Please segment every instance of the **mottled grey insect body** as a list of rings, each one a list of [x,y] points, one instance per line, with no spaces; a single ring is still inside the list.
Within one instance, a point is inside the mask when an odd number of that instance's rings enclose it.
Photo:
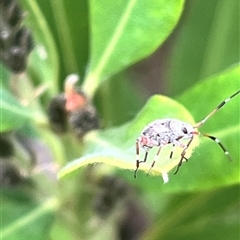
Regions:
[[[150,150],[152,147],[157,146],[163,146],[169,144],[173,144],[178,146],[182,145],[184,145],[178,141],[181,139],[188,139],[192,138],[194,130],[192,126],[189,124],[179,120],[175,119],[160,119],[152,122],[147,125],[143,130],[139,138],[137,139],[140,145],[140,147],[146,151]]]

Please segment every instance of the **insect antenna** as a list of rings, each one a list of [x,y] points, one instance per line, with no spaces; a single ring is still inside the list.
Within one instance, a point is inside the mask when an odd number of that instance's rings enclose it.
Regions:
[[[239,90],[228,98],[223,101],[211,112],[202,120],[195,125],[194,128],[198,128],[203,125],[206,121],[220,109],[228,102],[234,97],[238,94],[240,93],[240,90]],[[211,139],[213,139],[215,141],[212,137]]]

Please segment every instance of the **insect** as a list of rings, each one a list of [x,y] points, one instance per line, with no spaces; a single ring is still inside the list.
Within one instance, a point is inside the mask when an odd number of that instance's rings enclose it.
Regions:
[[[240,93],[240,90],[223,101],[211,112],[202,120],[193,126],[191,124],[181,121],[177,119],[169,119],[171,118],[163,119],[159,119],[152,122],[147,125],[143,130],[141,134],[136,141],[136,169],[134,173],[135,179],[140,164],[147,161],[148,153],[153,147],[159,147],[153,161],[151,167],[149,171],[153,168],[158,157],[160,153],[162,147],[168,144],[172,144],[173,148],[169,155],[171,160],[173,156],[173,151],[174,147],[179,147],[183,149],[180,160],[174,173],[175,174],[178,172],[183,162],[188,160],[185,156],[187,150],[193,140],[195,135],[201,135],[207,137],[212,140],[216,142],[220,147],[231,162],[231,159],[229,153],[223,145],[218,138],[204,133],[199,132],[197,129],[200,127],[213,115],[235,96]],[[144,159],[140,162],[139,157],[140,147],[145,153]],[[163,176],[164,183],[168,181],[168,175]],[[181,141],[185,139],[189,139],[189,141],[185,144]]]

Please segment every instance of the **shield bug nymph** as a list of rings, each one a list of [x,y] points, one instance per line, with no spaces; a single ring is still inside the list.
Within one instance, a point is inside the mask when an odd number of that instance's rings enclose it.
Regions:
[[[188,160],[186,156],[186,152],[193,140],[195,135],[201,135],[209,138],[217,143],[228,158],[231,162],[231,159],[229,153],[219,139],[213,136],[203,133],[199,132],[197,129],[200,127],[213,115],[235,96],[240,93],[240,90],[223,101],[211,112],[202,120],[193,126],[191,124],[181,121],[177,119],[169,119],[171,118],[163,119],[159,119],[149,123],[143,130],[141,134],[136,141],[136,169],[134,173],[134,177],[136,178],[136,174],[141,163],[147,162],[148,152],[154,147],[158,147],[157,152],[153,160],[150,170],[154,167],[155,163],[159,156],[162,147],[166,145],[171,144],[175,147],[179,147],[184,150],[182,150],[179,162],[176,170],[174,174],[176,174],[183,162]],[[145,153],[144,159],[140,162],[139,157],[140,147]],[[164,182],[168,182],[168,177],[167,173],[162,173]],[[169,156],[171,160],[173,156],[173,150],[172,150]],[[188,140],[186,143],[182,140]]]

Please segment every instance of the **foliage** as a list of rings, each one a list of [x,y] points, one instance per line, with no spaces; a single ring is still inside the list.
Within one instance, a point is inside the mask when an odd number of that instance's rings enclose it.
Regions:
[[[202,137],[196,139],[189,152],[190,160],[180,168],[179,174],[174,175],[172,170],[178,163],[180,150],[175,152],[173,159],[169,159],[171,146],[164,148],[157,163],[152,170],[150,176],[146,176],[156,150],[152,150],[147,162],[141,166],[136,180],[132,177],[135,166],[135,142],[143,127],[153,120],[161,118],[175,118],[191,123],[200,121],[223,100],[240,89],[238,0],[230,0],[227,4],[223,1],[143,0],[119,0],[111,2],[105,0],[73,1],[21,0],[20,4],[26,12],[25,23],[31,30],[35,41],[35,47],[30,55],[26,72],[17,75],[11,74],[9,70],[1,65],[1,95],[0,99],[1,113],[0,123],[2,136],[8,135],[14,146],[15,154],[11,158],[24,174],[24,180],[18,186],[3,188],[1,194],[1,233],[3,239],[24,239],[29,236],[35,239],[103,239],[107,237],[111,239],[119,239],[120,226],[121,221],[131,225],[122,215],[134,204],[135,214],[130,215],[132,219],[139,214],[147,221],[147,227],[141,235],[141,239],[237,239],[239,235],[239,167],[240,153],[239,94],[203,125],[200,130],[218,137],[231,154],[234,161],[230,163],[217,144]],[[88,133],[81,141],[71,132],[59,135],[52,131],[47,120],[47,109],[50,99],[62,90],[65,77],[73,72],[81,75],[80,86],[97,107],[102,123],[102,128]],[[168,46],[164,67],[165,89],[157,89],[148,100],[144,90],[149,83],[145,81],[145,87],[136,78],[133,83],[132,65],[152,55],[159,48]],[[101,211],[93,203],[98,203],[101,195],[101,182],[108,175],[120,180],[124,190],[124,194],[113,192],[118,196],[110,196],[115,205],[105,218],[101,216]],[[168,171],[170,179],[167,184],[163,184],[160,175]],[[41,96],[35,97],[36,92],[42,92]],[[162,91],[173,98],[163,96]],[[35,160],[32,165],[32,154]],[[30,153],[26,145],[31,147]]]

